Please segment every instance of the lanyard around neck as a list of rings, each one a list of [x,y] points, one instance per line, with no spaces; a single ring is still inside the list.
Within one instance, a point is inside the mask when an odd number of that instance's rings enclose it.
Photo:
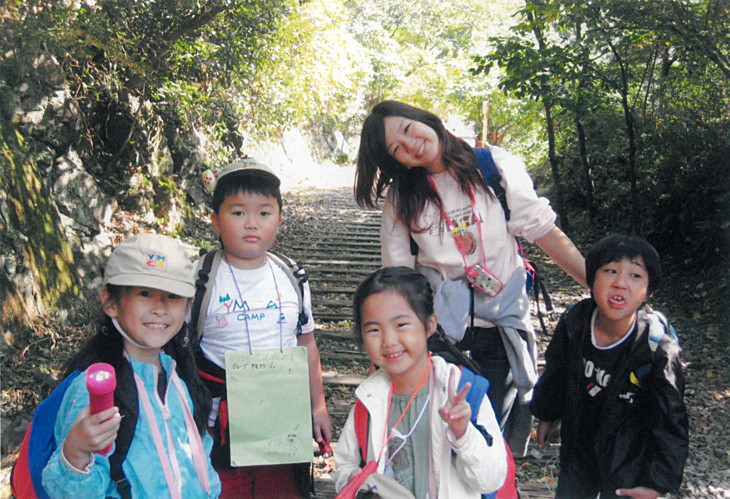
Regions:
[[[393,427],[396,428],[399,426],[419,391],[422,389],[428,379],[429,374],[431,370],[431,354],[428,352],[428,361],[427,368],[424,373],[402,412],[397,421]],[[384,451],[387,447],[392,437],[392,435],[389,430],[390,413],[393,394],[393,381],[391,380],[388,398],[387,410],[385,422],[385,429],[384,442],[378,455],[377,461],[380,462]]]
[[[170,494],[173,499],[182,499],[182,479],[176,453],[175,441],[172,437],[167,420],[169,416],[168,404],[162,403],[162,409],[165,416],[163,420],[168,444],[167,450],[165,449],[149,395],[140,376],[134,371],[134,378],[139,398],[145,413],[151,432],[154,444]],[[210,487],[206,457],[200,434],[195,423],[187,401],[187,397],[181,381],[173,367],[171,375],[171,381],[175,387],[182,407],[188,439],[190,445],[195,469],[202,487],[206,493],[210,493]]]
[[[428,181],[441,200],[440,207],[440,214],[441,218],[448,228],[452,236],[462,258],[465,270],[468,266],[465,255],[456,240],[456,235],[454,231],[457,227],[453,222],[446,212],[443,200],[431,175],[428,175]],[[470,201],[470,205],[473,219],[476,225],[479,238],[477,242],[482,254],[482,262],[486,267],[486,256],[483,239],[482,230],[482,223],[476,209],[476,201],[473,192],[472,186],[468,184],[468,193]]]
[[[272,266],[268,258],[266,258],[266,262],[271,272],[272,277],[278,301],[278,307],[277,312],[279,317],[277,321],[279,325],[280,352],[283,352],[283,320],[282,315],[281,296],[275,274]],[[244,302],[234,271],[227,258],[224,257],[229,270],[240,300],[242,308],[244,303]],[[248,311],[244,309],[244,319],[248,344],[249,354],[253,353],[251,338],[248,319]]]

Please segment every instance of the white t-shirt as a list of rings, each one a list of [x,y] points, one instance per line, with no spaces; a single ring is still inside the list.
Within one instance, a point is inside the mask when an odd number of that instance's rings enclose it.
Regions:
[[[205,357],[220,367],[225,369],[225,351],[249,351],[249,345],[254,350],[297,346],[299,307],[297,294],[289,278],[283,269],[269,260],[262,267],[255,269],[240,269],[230,266],[223,257],[214,280],[200,344]],[[303,296],[304,309],[309,319],[302,329],[301,334],[311,334],[315,327],[312,315],[311,295],[308,283],[304,283]]]

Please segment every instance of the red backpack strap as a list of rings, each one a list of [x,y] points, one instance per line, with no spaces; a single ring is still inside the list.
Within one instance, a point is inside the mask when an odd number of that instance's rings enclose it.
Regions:
[[[30,471],[29,456],[29,443],[32,430],[32,421],[27,430],[20,448],[18,456],[11,472],[11,490],[14,497],[21,499],[37,497],[35,491]]]
[[[355,434],[360,452],[361,460],[360,467],[362,468],[367,461],[368,432],[369,426],[369,413],[367,409],[361,401],[358,398],[355,403],[354,412],[354,416]]]

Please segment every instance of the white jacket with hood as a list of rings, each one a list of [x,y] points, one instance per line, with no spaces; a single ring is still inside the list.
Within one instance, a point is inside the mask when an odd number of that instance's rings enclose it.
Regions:
[[[434,384],[429,404],[430,430],[433,464],[439,499],[456,498],[461,499],[478,498],[484,493],[490,493],[501,487],[505,479],[507,468],[505,446],[490,402],[485,396],[476,422],[485,428],[492,438],[491,447],[484,437],[472,424],[468,425],[466,433],[458,441],[437,412],[448,401],[448,383],[450,370],[454,371],[458,380],[461,374],[458,367],[447,363],[439,357],[433,357]],[[388,397],[390,386],[390,376],[383,370],[379,370],[364,381],[356,390],[356,396],[365,405],[370,415],[370,427],[378,430],[369,432],[367,461],[377,458],[383,443],[383,429],[386,424]],[[335,450],[336,469],[335,474],[336,488],[339,492],[346,484],[351,473],[360,467],[360,456],[354,423],[354,408],[348,417]],[[383,474],[386,458],[382,458],[377,471]]]

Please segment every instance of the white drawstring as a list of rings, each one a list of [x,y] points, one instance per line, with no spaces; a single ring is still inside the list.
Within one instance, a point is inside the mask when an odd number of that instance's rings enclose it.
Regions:
[[[123,337],[123,338],[134,346],[141,349],[148,350],[158,350],[160,347],[155,347],[143,345],[135,341],[130,337],[126,333],[118,322],[116,318],[111,318],[112,322],[117,330]]]
[[[408,433],[404,435],[395,426],[391,430],[391,436],[397,438],[402,439],[401,443],[392,454],[388,456],[388,462],[390,463],[401,449],[403,448],[408,438],[413,434],[417,427],[429,403],[430,399],[430,390],[429,394],[415,422]]]

